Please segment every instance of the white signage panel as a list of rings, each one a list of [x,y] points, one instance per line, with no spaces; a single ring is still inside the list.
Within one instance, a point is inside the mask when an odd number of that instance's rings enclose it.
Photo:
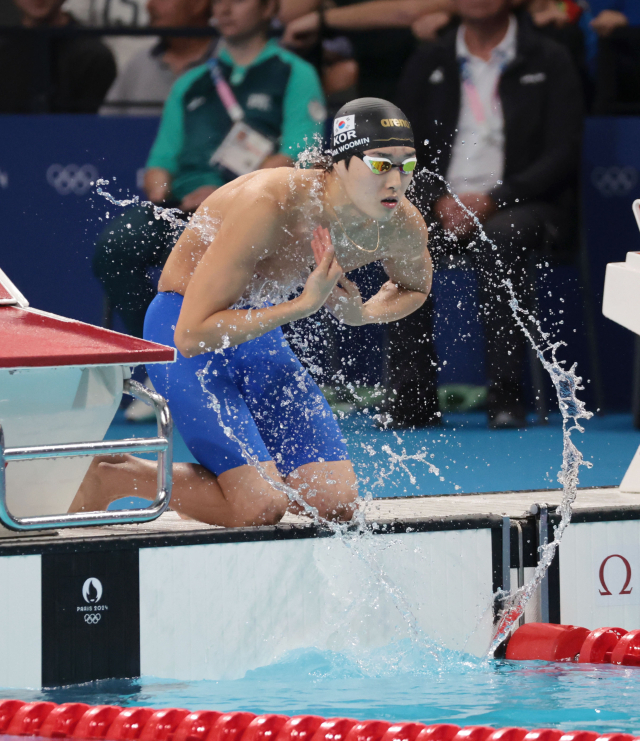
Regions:
[[[640,627],[640,519],[618,521],[583,523],[572,523],[566,532],[560,548],[560,592],[561,622],[593,629],[608,626],[632,630]]]

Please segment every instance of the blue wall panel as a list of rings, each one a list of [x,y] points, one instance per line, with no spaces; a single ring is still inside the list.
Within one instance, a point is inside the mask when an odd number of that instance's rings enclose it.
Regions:
[[[90,266],[96,236],[105,222],[99,220],[109,208],[107,203],[88,183],[97,176],[111,180],[110,191],[134,194],[139,192],[136,187],[137,171],[143,167],[159,121],[153,118],[133,119],[110,118],[85,115],[61,116],[0,116],[0,213],[2,228],[0,239],[0,266],[12,279],[34,307],[92,323],[100,323],[102,314],[102,290],[92,275]]]

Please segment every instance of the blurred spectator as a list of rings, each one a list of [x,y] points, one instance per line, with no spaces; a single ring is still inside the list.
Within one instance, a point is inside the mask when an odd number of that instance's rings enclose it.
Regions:
[[[566,47],[571,54],[582,81],[585,99],[590,100],[592,96],[592,87],[586,64],[585,43],[584,34],[580,24],[584,7],[574,0],[529,0],[523,3],[537,29],[547,37],[556,41]]]
[[[598,61],[599,39],[607,39],[617,29],[629,26],[640,26],[640,0],[587,0],[587,10],[580,21],[585,34],[587,66],[593,78],[598,75]],[[632,60],[631,67],[637,66],[637,58]],[[605,85],[613,85],[613,80],[607,79]],[[602,97],[602,90],[599,96]]]
[[[576,23],[580,16],[582,11],[581,6],[573,0],[529,0],[525,5],[534,22],[537,26],[542,28],[551,25],[558,27],[562,27],[568,24]]]
[[[32,113],[36,112],[73,113],[96,113],[116,74],[115,62],[111,53],[101,41],[93,37],[77,35],[47,37],[45,28],[71,28],[79,26],[74,17],[62,10],[63,0],[13,0],[21,14],[21,26],[25,29],[43,29],[42,34],[20,32],[20,28],[12,28],[11,33],[0,35],[0,113]]]
[[[160,115],[165,101],[176,78],[187,70],[204,62],[214,48],[210,37],[165,37],[152,48],[139,51],[118,75],[108,92],[100,113],[115,115]],[[211,14],[211,0],[148,0],[149,25],[156,28],[185,27],[207,27]]]
[[[486,371],[489,383],[489,420],[492,428],[513,427],[525,424],[522,390],[524,344],[522,334],[514,322],[503,281],[510,279],[520,300],[528,294],[524,269],[527,252],[551,243],[557,246],[572,239],[574,188],[579,160],[582,107],[580,83],[568,52],[510,13],[511,0],[453,0],[462,22],[458,29],[417,51],[405,68],[397,101],[413,124],[420,165],[446,177],[462,203],[476,215],[491,242],[483,241],[474,223],[435,174],[418,179],[413,192],[430,228],[430,249],[440,268],[453,264],[455,253],[465,253],[476,269],[486,344]],[[437,422],[436,377],[429,301],[423,309],[390,327],[389,387],[398,391],[389,409],[396,425],[421,425]]]
[[[230,86],[244,114],[243,122],[273,143],[273,152],[258,167],[290,166],[305,143],[313,144],[313,136],[321,132],[325,114],[319,77],[310,65],[266,38],[269,24],[276,10],[275,0],[214,0],[213,12],[222,40],[217,52],[217,67]],[[212,160],[234,125],[213,81],[213,71],[210,63],[197,67],[184,74],[174,85],[166,102],[158,134],[149,156],[145,178],[145,190],[151,201],[168,206],[178,206],[185,212],[192,212],[217,188],[232,180],[238,174]],[[129,209],[110,223],[99,237],[94,262],[94,272],[103,284],[113,306],[119,311],[130,334],[141,336],[146,309],[156,292],[146,271],[163,265],[178,235],[165,220],[154,219],[152,206]]]
[[[591,28],[596,32],[598,36],[605,37],[612,33],[615,29],[630,25],[635,26],[640,26],[640,0],[589,0],[589,7],[592,18],[590,24]]]
[[[283,3],[279,18],[287,24],[282,43],[297,50],[303,49],[314,43],[319,33],[325,36],[345,35],[352,45],[354,57],[359,69],[357,84],[357,95],[392,99],[404,64],[415,48],[416,36],[411,33],[412,25],[416,24],[417,37],[424,38],[425,29],[428,25],[431,36],[441,25],[450,19],[443,11],[451,9],[451,0],[372,0],[354,3],[349,0],[336,0],[336,7],[322,8],[321,0]],[[431,13],[430,19],[424,18]]]

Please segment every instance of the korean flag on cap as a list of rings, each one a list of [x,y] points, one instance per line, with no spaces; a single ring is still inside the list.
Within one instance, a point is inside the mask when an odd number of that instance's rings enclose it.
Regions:
[[[344,132],[350,131],[355,129],[355,115],[348,115],[334,119],[334,125],[333,132],[334,136]]]

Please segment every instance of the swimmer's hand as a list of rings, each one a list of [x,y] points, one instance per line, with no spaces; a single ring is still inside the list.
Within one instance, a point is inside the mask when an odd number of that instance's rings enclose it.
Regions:
[[[333,316],[341,322],[350,326],[360,326],[367,323],[364,313],[364,302],[357,286],[343,275],[339,280],[325,304],[325,306]]]
[[[304,289],[297,301],[305,310],[310,315],[318,311],[326,302],[337,283],[343,276],[342,270],[336,258],[328,230],[318,227],[314,230],[311,244],[317,266],[307,279]]]
[[[363,302],[359,290],[355,284],[341,274],[337,283],[324,303],[329,312],[338,320],[350,326],[359,326],[366,323],[363,313]],[[323,257],[329,252],[333,253],[333,246],[329,231],[322,227],[317,227],[311,243],[316,263],[320,265]]]

